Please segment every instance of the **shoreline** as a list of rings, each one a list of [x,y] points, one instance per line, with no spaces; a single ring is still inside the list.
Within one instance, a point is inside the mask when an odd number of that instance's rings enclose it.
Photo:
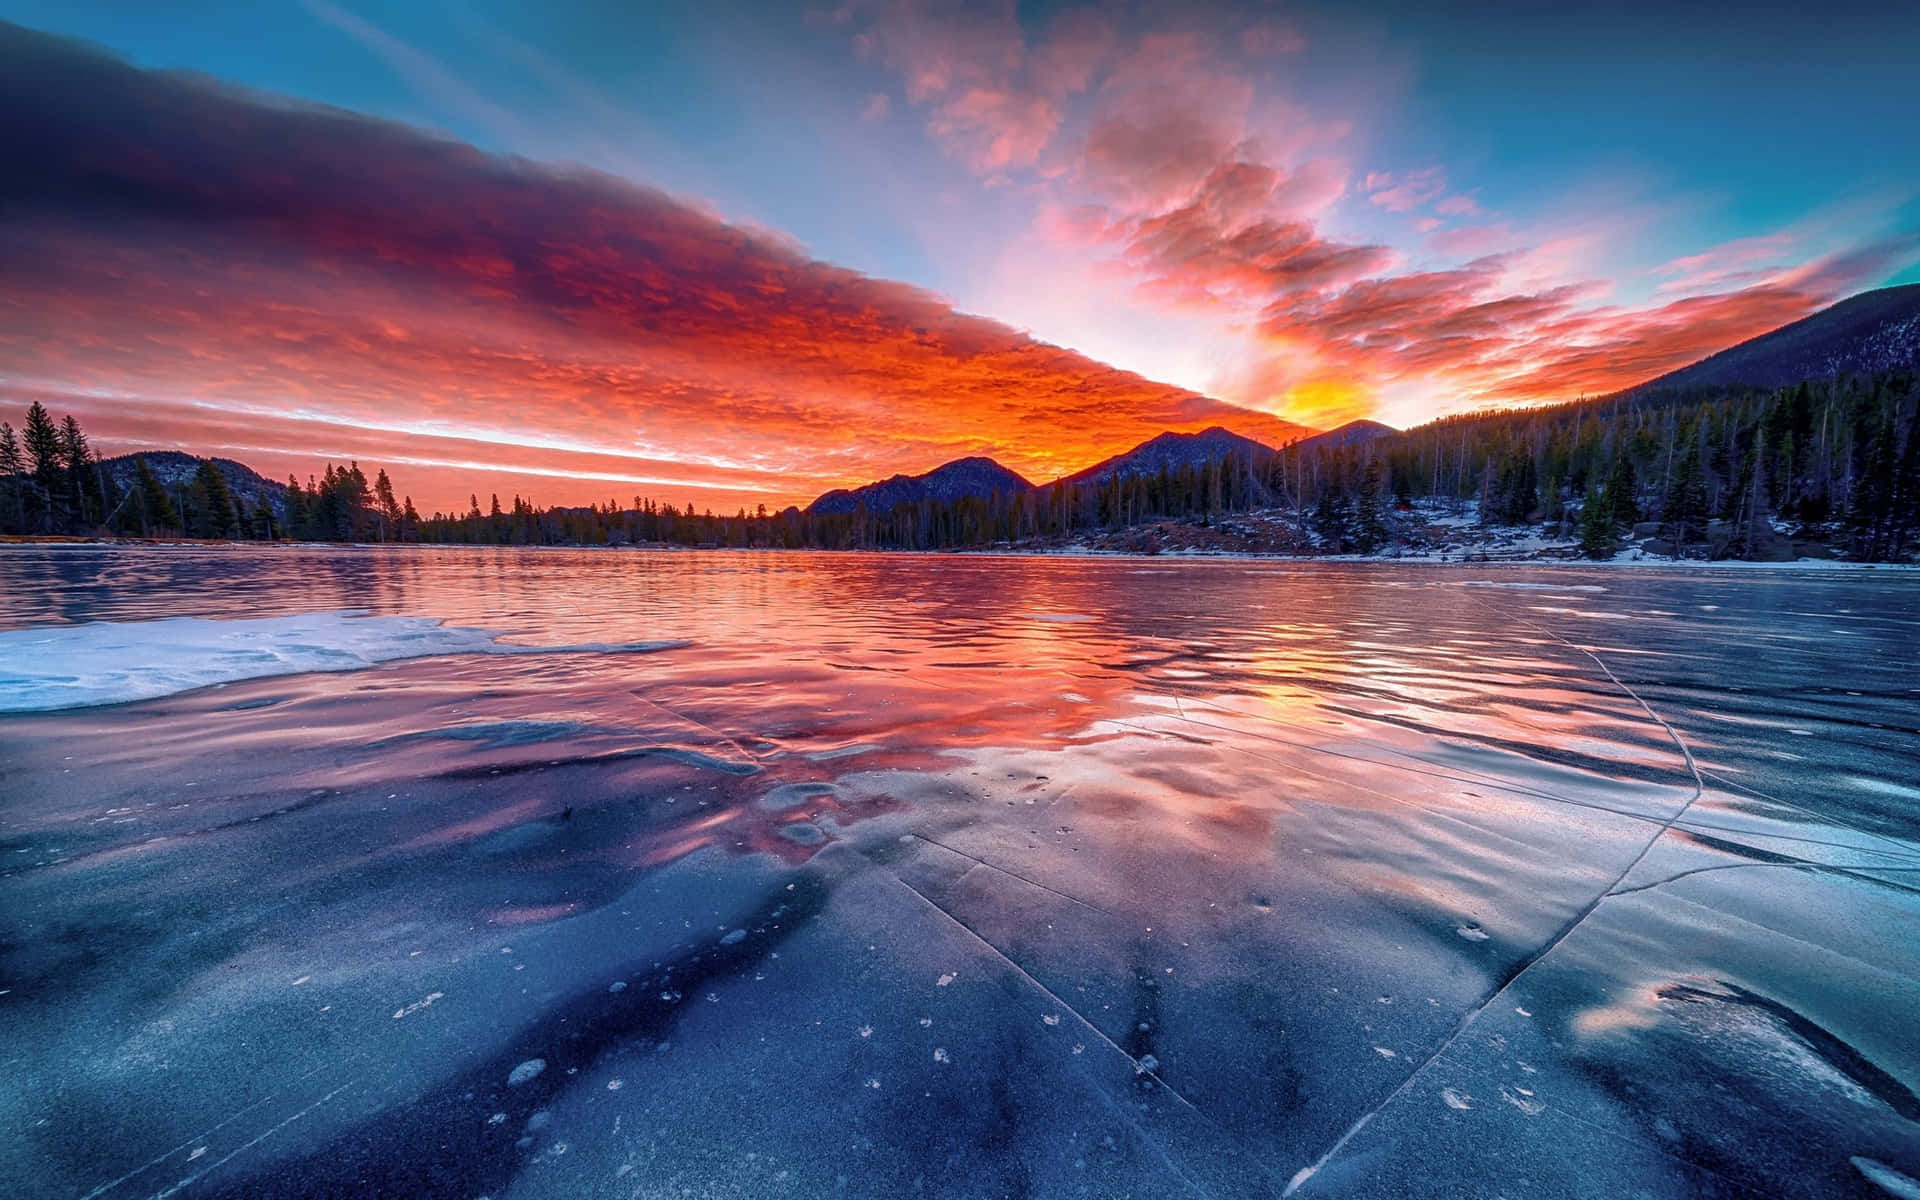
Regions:
[[[1035,558],[1142,562],[1235,562],[1337,565],[1344,566],[1387,565],[1447,568],[1470,568],[1721,569],[1748,571],[1857,571],[1920,572],[1920,562],[1896,563],[1817,558],[1771,561],[1733,559],[1671,558],[1623,551],[1609,559],[1551,556],[1434,555],[1430,554],[1304,555],[1258,552],[1177,549],[1152,553],[1077,547],[1044,548],[990,547],[911,550],[880,548],[750,547],[655,545],[520,545],[407,542],[378,543],[287,541],[266,542],[212,539],[24,538],[12,536],[0,539],[0,554],[16,549],[71,550],[316,550],[345,552],[403,550],[471,551],[781,554],[996,558]]]

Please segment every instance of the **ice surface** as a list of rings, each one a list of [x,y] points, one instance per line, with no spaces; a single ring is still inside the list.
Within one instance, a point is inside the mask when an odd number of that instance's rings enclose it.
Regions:
[[[1900,1200],[1920,1200],[1920,1182],[1870,1158],[1855,1156],[1850,1160],[1863,1176],[1874,1183],[1887,1194]]]
[[[1920,1173],[1920,942],[1918,603],[1912,574],[1325,566],[912,556],[445,551],[209,553],[29,551],[0,557],[11,623],[145,622],[165,612],[257,621],[354,606],[551,647],[697,641],[699,654],[446,653],[355,671],[241,680],[156,701],[17,715],[0,722],[0,1128],[0,1177],[21,1197],[730,1195],[1689,1196],[1905,1196]]]
[[[370,615],[353,609],[285,616],[212,620],[192,617],[128,622],[109,621],[0,631],[0,712],[42,711],[152,699],[217,684],[302,673],[351,671],[403,659],[475,653],[518,654],[564,651],[619,652],[670,648],[674,643],[597,643],[577,646],[537,647],[501,643],[496,632],[452,626],[432,618]],[[445,736],[499,736],[501,731],[448,730]]]

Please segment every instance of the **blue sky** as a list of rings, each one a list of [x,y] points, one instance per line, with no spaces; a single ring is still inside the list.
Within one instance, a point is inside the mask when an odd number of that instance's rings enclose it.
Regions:
[[[1873,286],[1920,281],[1920,11],[1910,4],[1689,6],[1435,5],[945,5],[922,0],[781,5],[290,0],[286,3],[0,0],[7,22],[90,42],[140,68],[197,71],[218,86],[256,90],[234,112],[291,97],[415,127],[493,153],[524,157],[576,203],[570,163],[617,176],[789,257],[849,269],[1229,408],[1324,427],[1362,415],[1405,425],[1474,406],[1557,400],[1622,388]],[[204,353],[141,368],[169,395],[199,397],[233,380],[193,375]],[[261,144],[216,169],[269,180],[291,149]],[[48,364],[34,384],[61,388],[112,377],[102,364]],[[993,451],[997,442],[962,419],[924,452]],[[908,386],[847,383],[862,412],[904,407]],[[74,299],[75,327],[41,333],[95,335],[111,301]],[[782,404],[786,366],[766,361],[749,392]],[[620,203],[629,223],[655,208],[637,192]],[[477,415],[467,423],[485,446],[507,438]],[[291,375],[273,385],[290,396],[313,388]],[[405,393],[404,359],[381,386]],[[1048,409],[1031,421],[1081,421]],[[904,348],[925,330],[897,329]]]

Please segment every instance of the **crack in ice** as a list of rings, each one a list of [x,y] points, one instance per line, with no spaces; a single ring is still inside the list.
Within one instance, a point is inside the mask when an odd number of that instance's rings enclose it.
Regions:
[[[1385,1097],[1355,1121],[1319,1158],[1295,1174],[1282,1194],[1289,1197],[1323,1168],[1379,1113],[1410,1088],[1414,1080],[1453,1046],[1475,1020],[1512,987],[1517,981],[1567,939],[1636,868],[1705,792],[1705,781],[1689,747],[1679,735],[1633,688],[1622,682],[1599,656],[1543,625],[1521,617],[1511,617],[1518,623],[1527,625],[1590,659],[1614,685],[1631,697],[1648,716],[1665,731],[1680,752],[1694,785],[1691,795],[1661,825],[1610,885],[1601,891],[1543,945],[1531,954],[1476,1006],[1465,1013],[1451,1034]]]
[[[908,835],[986,868],[1012,877],[1084,908],[1112,917],[1117,914],[1019,873],[987,861],[919,833],[913,833]]]
[[[353,1080],[336,1088],[305,1108],[273,1126],[198,1172],[182,1179],[171,1187],[156,1193],[151,1200],[166,1200],[248,1150],[322,1106],[340,1093],[354,1086],[359,1081]]]
[[[94,1200],[180,1153],[200,1143],[209,1136],[272,1100],[287,1094],[284,1090],[267,1095],[236,1111],[219,1122],[112,1181],[100,1185],[84,1195],[79,1200]],[[295,1080],[296,1086],[323,1070],[327,1064],[322,1063]]]

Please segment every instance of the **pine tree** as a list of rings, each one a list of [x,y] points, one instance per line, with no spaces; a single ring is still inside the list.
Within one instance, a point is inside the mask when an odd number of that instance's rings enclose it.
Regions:
[[[1604,490],[1612,522],[1630,530],[1640,519],[1640,511],[1636,500],[1637,484],[1633,462],[1624,452],[1616,456],[1609,471]]]
[[[1372,459],[1368,464],[1363,474],[1354,511],[1353,536],[1355,549],[1362,554],[1370,554],[1387,540],[1388,534],[1384,519],[1383,505],[1384,501],[1381,465],[1379,459]]]
[[[220,470],[211,461],[202,460],[189,487],[190,508],[189,522],[193,536],[205,538],[225,538],[237,536],[239,523],[231,490]]]
[[[1579,550],[1584,557],[1596,560],[1609,559],[1617,552],[1619,545],[1614,513],[1616,509],[1609,489],[1603,488],[1589,493],[1581,511],[1579,527]]]
[[[1920,409],[1917,409],[1909,424],[1900,461],[1895,473],[1892,508],[1892,534],[1891,557],[1897,560],[1907,558],[1910,544],[1920,529]]]
[[[136,479],[135,486],[143,524],[143,536],[180,531],[181,521],[165,489],[142,455],[134,459]]]
[[[44,406],[36,400],[30,405],[24,430],[24,442],[28,457],[31,482],[29,489],[29,524],[37,526],[42,532],[51,532],[64,515],[63,488],[64,467],[60,430]]]
[[[295,476],[290,475],[287,482],[282,523],[282,536],[297,538],[310,536],[309,498]]]
[[[1512,525],[1526,522],[1539,504],[1536,470],[1532,456],[1524,447],[1511,452],[1502,467],[1495,495],[1496,512],[1499,523]]]
[[[1897,499],[1898,460],[1894,451],[1894,429],[1890,410],[1881,421],[1868,426],[1865,445],[1856,449],[1859,464],[1847,520],[1851,528],[1853,552],[1857,557],[1871,561],[1883,560],[1891,556],[1893,540],[1891,530]]]
[[[26,485],[26,460],[13,427],[8,423],[0,423],[0,484],[4,484],[4,509],[0,514],[13,532],[24,532],[26,519],[24,501]]]
[[[102,506],[104,501],[91,448],[77,420],[70,414],[63,418],[60,435],[60,452],[65,475],[64,486],[72,521],[79,527],[91,526],[105,515]]]
[[[1332,486],[1327,484],[1320,493],[1313,518],[1314,531],[1324,552],[1332,554],[1343,554],[1347,552],[1351,538],[1352,513],[1345,496]]]
[[[374,501],[382,523],[381,534],[382,540],[397,540],[402,517],[402,513],[387,472],[382,468],[378,472],[373,488]]]
[[[1709,503],[1705,473],[1697,440],[1690,438],[1668,493],[1665,515],[1669,533],[1673,540],[1675,557],[1679,557],[1690,542],[1705,533]]]
[[[266,541],[273,539],[274,529],[274,518],[269,497],[262,492],[243,523],[244,536],[252,539]]]

